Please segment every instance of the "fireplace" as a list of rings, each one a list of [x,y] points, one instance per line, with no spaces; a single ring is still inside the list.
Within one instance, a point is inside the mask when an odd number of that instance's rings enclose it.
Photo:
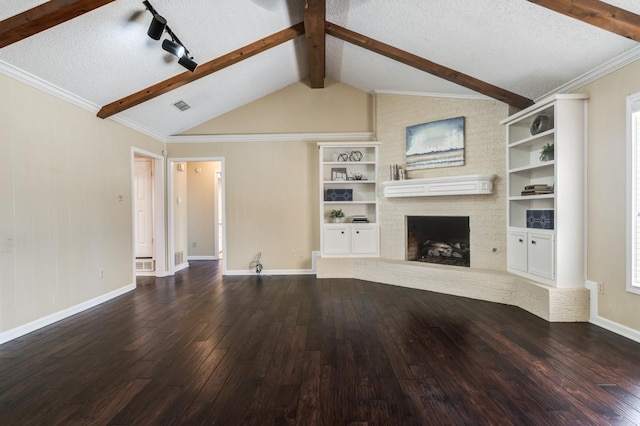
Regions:
[[[470,267],[470,243],[469,216],[406,216],[407,241],[406,254],[406,260],[466,267]]]

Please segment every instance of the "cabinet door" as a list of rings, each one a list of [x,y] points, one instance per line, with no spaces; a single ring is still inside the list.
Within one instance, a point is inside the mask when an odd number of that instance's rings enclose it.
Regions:
[[[376,254],[378,251],[378,233],[377,226],[354,226],[352,232],[352,254]]]
[[[532,274],[537,275],[552,280],[554,279],[554,267],[555,247],[553,235],[552,233],[538,233],[529,231],[528,236],[528,247],[527,251],[528,267],[528,272]]]
[[[323,254],[349,254],[351,250],[350,244],[351,240],[350,228],[348,226],[334,225],[327,225],[323,227]]]
[[[509,268],[516,269],[525,272],[527,271],[527,236],[525,231],[508,230],[507,247],[507,264]]]

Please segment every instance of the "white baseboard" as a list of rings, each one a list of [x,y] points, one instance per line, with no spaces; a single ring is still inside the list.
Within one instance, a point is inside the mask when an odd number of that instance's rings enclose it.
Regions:
[[[316,269],[317,260],[320,256],[320,251],[314,251],[311,253],[312,261],[312,269],[296,270],[271,270],[263,269],[260,274],[264,276],[273,275],[311,275],[316,274],[317,268]],[[254,269],[249,269],[245,270],[228,270],[224,272],[224,275],[231,276],[237,276],[258,275]]]
[[[187,262],[185,262],[179,265],[176,265],[175,270],[175,272],[177,272],[185,269],[189,267],[189,263]]]
[[[255,270],[251,269],[252,270],[227,270],[224,275],[231,276],[236,276],[259,275],[263,276],[278,275],[311,275],[315,274],[315,271],[310,269],[302,270],[271,270],[263,269],[260,274],[256,274]]]
[[[188,256],[188,260],[217,260],[220,258],[217,256]]]
[[[585,283],[585,287],[590,290],[590,318],[589,322],[593,324],[632,340],[640,343],[640,331],[631,328],[602,317],[598,316],[598,286],[596,282],[587,280]]]
[[[59,321],[96,306],[136,289],[136,284],[134,283],[87,301],[55,313],[33,321],[5,332],[0,333],[0,344],[7,342],[30,333]]]

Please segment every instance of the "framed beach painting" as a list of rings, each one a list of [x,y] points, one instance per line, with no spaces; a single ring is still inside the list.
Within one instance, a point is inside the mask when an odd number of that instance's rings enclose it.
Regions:
[[[406,127],[406,170],[415,170],[429,168],[457,166],[464,166],[464,117],[457,117]]]

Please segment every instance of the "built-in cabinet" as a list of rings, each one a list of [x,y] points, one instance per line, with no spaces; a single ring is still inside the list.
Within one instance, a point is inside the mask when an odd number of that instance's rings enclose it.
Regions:
[[[328,257],[342,257],[379,256],[378,201],[378,143],[367,142],[365,143],[318,143],[319,151],[319,179],[320,185],[319,194],[321,238],[321,255]],[[345,216],[334,220],[330,213],[335,210],[341,210]]]
[[[584,229],[585,191],[586,95],[554,95],[506,119],[501,123],[506,125],[507,155],[507,270],[545,284],[560,287],[583,287],[585,277],[584,266],[585,248]]]

